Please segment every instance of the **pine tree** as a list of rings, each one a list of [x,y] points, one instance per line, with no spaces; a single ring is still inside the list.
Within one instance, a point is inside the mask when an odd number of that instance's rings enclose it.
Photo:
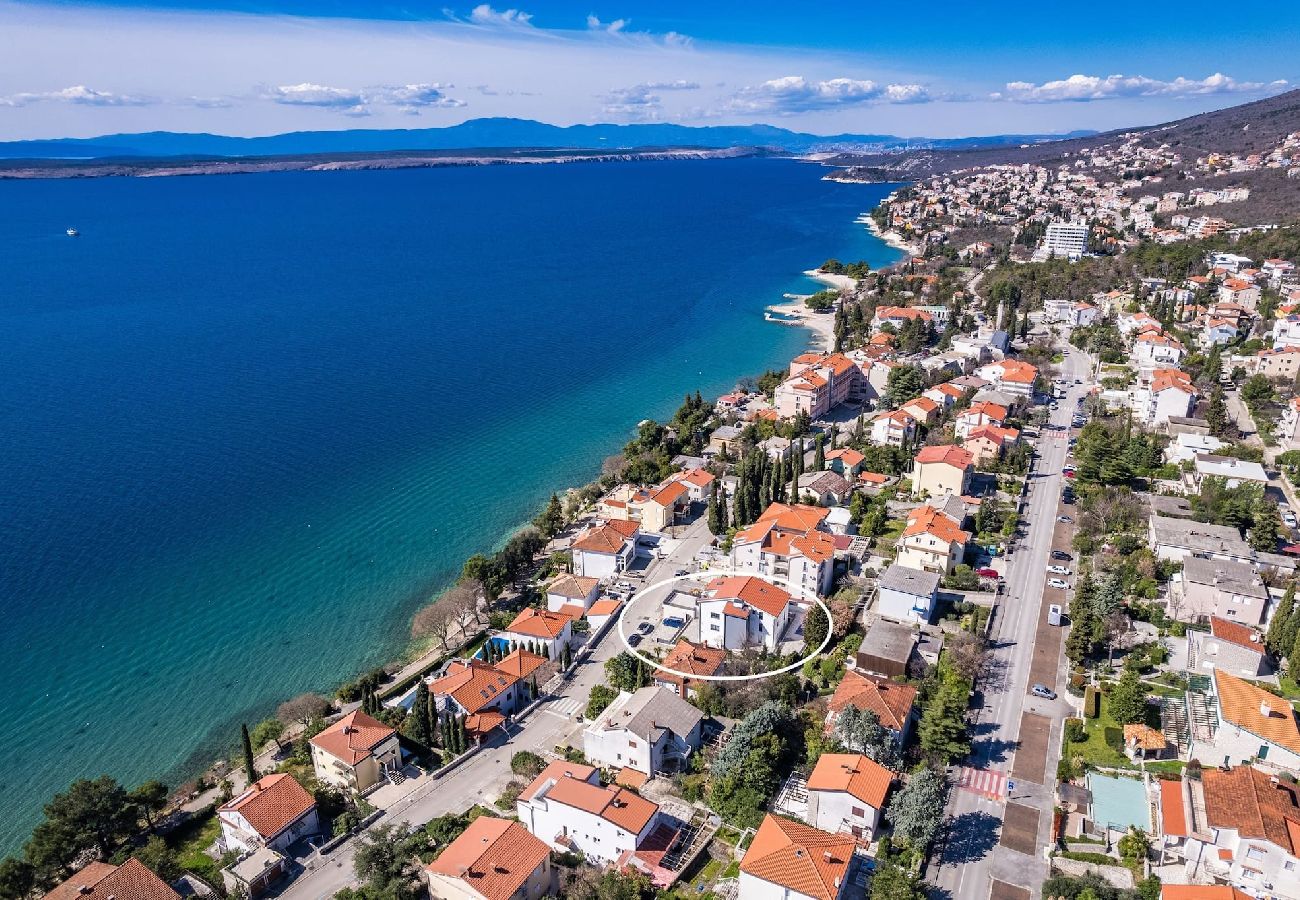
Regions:
[[[255,758],[253,750],[249,731],[246,724],[241,724],[241,736],[245,773],[247,777],[248,784],[251,785],[257,781],[257,773],[255,763]]]
[[[1223,389],[1217,384],[1212,391],[1206,414],[1206,419],[1212,435],[1223,435],[1227,429],[1228,417]]]
[[[1279,658],[1290,652],[1295,640],[1295,633],[1291,626],[1294,610],[1295,585],[1293,581],[1287,588],[1274,613],[1265,637],[1265,643],[1268,650]]]

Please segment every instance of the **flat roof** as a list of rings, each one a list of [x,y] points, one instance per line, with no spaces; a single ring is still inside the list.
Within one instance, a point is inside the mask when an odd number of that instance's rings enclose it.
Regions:
[[[907,664],[917,643],[915,629],[900,624],[878,619],[868,630],[860,645],[859,652],[866,655]]]

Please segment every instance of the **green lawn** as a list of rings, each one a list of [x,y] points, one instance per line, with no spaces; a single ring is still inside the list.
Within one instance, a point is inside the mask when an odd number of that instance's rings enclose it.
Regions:
[[[1122,744],[1122,729],[1109,714],[1107,698],[1103,695],[1101,699],[1101,715],[1095,719],[1084,718],[1086,737],[1084,742],[1076,744],[1069,744],[1065,751],[1072,757],[1081,755],[1088,764],[1098,766],[1133,768],[1133,762],[1120,750],[1116,750],[1106,742],[1106,729],[1113,729],[1112,734],[1118,733]]]
[[[1164,760],[1162,761],[1150,761],[1145,764],[1145,769],[1150,772],[1161,772],[1180,775],[1187,764],[1180,760]]]
[[[221,830],[219,821],[213,809],[198,815],[169,835],[167,841],[176,853],[178,864],[183,868],[197,874],[214,885],[220,885],[221,881],[218,863],[204,852],[214,844],[220,835]]]

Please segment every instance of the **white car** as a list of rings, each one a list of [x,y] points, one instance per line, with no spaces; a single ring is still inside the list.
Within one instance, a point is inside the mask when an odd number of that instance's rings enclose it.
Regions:
[[[1064,590],[1069,590],[1070,586],[1065,580],[1058,578],[1053,578],[1048,581],[1048,587]]]
[[[1046,570],[1053,574],[1065,576],[1069,576],[1071,574],[1071,570],[1066,567],[1058,565],[1049,565]]]

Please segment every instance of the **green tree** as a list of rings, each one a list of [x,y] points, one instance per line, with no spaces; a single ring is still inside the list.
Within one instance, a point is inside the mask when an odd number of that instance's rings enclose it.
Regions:
[[[1209,403],[1206,412],[1206,419],[1212,435],[1221,436],[1226,433],[1228,425],[1228,416],[1223,388],[1216,385],[1212,390]]]
[[[147,827],[152,831],[155,824],[155,816],[165,808],[169,794],[168,786],[157,780],[149,780],[129,792],[129,798],[137,807],[140,817],[144,819]]]
[[[25,900],[32,892],[36,883],[36,870],[28,861],[14,857],[9,857],[0,862],[0,900]]]
[[[1295,610],[1294,602],[1295,594],[1295,583],[1291,582],[1286,589],[1270,622],[1265,638],[1265,644],[1270,652],[1279,657],[1287,655],[1294,643],[1297,632],[1293,622]]]
[[[886,809],[886,817],[893,825],[894,838],[920,854],[925,854],[936,836],[942,821],[942,811],[946,804],[948,788],[946,776],[942,772],[926,768],[911,775],[905,786],[896,793]]]
[[[624,651],[606,661],[604,667],[607,683],[617,690],[632,692],[649,684],[649,676],[642,661],[628,652]]]
[[[618,691],[606,684],[596,684],[591,689],[588,702],[585,711],[586,719],[595,719],[618,697]]]
[[[43,877],[59,878],[73,861],[87,851],[93,851],[101,858],[108,859],[117,847],[137,829],[140,815],[139,809],[126,790],[112,777],[105,775],[93,780],[80,779],[72,783],[66,791],[56,795],[45,807],[45,820],[35,828],[25,850],[26,857]]]
[[[285,725],[278,718],[267,718],[258,723],[251,731],[251,739],[253,747],[259,751],[263,749],[265,745],[273,741],[280,747],[279,740],[284,731]]]
[[[250,785],[257,781],[257,773],[254,753],[249,730],[246,724],[241,724],[241,741],[245,774]]]
[[[1274,398],[1274,388],[1266,375],[1256,374],[1247,379],[1241,388],[1240,395],[1242,399],[1252,411],[1260,404],[1270,401]]]
[[[935,763],[945,765],[951,760],[965,755],[969,750],[969,744],[965,716],[969,701],[970,689],[968,683],[950,671],[944,671],[933,697],[924,705],[918,729],[918,740],[921,750]]]
[[[886,384],[885,399],[890,405],[896,407],[918,395],[924,387],[924,379],[922,370],[916,366],[907,365],[894,367],[889,373]]]
[[[416,876],[417,872],[410,854],[406,853],[404,835],[401,827],[395,824],[377,826],[359,837],[354,857],[354,870],[364,887],[374,892],[372,896],[386,900],[415,900],[421,892]]]
[[[809,651],[813,651],[820,647],[829,632],[830,624],[825,613],[818,604],[813,604],[808,610],[805,618],[803,638],[805,648]]]
[[[890,856],[877,860],[877,866],[872,876],[870,900],[925,900],[929,895],[929,890],[916,873],[900,864],[898,860]]]
[[[1108,698],[1108,707],[1111,717],[1120,725],[1139,723],[1144,722],[1146,717],[1147,693],[1136,670],[1126,667],[1119,680],[1111,688]]]
[[[880,724],[878,715],[873,710],[861,710],[849,703],[835,718],[835,736],[849,751],[862,753],[886,768],[898,769],[902,762],[898,746],[891,732]]]
[[[552,493],[547,505],[534,521],[534,524],[541,533],[548,538],[552,537],[562,529],[565,523],[563,509],[557,494]]]
[[[1261,493],[1255,504],[1252,526],[1249,530],[1249,544],[1255,550],[1271,553],[1276,551],[1282,525],[1277,504]]]
[[[135,849],[132,855],[164,881],[171,882],[180,877],[182,871],[175,854],[163,838],[157,835],[152,835],[145,844]]]

